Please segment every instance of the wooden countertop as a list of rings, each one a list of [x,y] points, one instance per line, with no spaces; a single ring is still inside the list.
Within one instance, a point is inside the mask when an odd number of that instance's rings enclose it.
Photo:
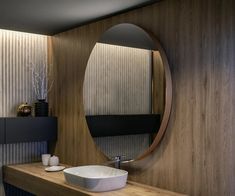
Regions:
[[[4,181],[9,184],[13,185],[24,190],[32,193],[38,195],[63,196],[68,196],[66,195],[73,196],[85,195],[96,196],[135,196],[183,196],[180,194],[161,189],[141,184],[129,181],[128,182],[125,188],[118,190],[107,192],[98,193],[88,192],[76,187],[67,184],[64,178],[63,172],[45,172],[43,167],[41,163],[32,163],[28,164],[14,165],[4,166],[3,169]]]

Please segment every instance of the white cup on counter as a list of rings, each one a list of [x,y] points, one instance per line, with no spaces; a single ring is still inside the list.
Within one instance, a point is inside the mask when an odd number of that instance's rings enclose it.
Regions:
[[[52,166],[58,166],[59,164],[59,160],[58,156],[57,156],[53,155],[55,156],[50,157],[49,161],[49,165]]]
[[[42,156],[42,163],[44,166],[48,166],[49,165],[49,161],[51,156],[51,154],[42,154],[41,158]]]

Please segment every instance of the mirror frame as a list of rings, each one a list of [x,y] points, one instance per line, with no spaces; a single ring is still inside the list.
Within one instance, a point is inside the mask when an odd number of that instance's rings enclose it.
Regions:
[[[90,55],[96,44],[96,43],[100,43],[100,41],[101,38],[105,32],[118,25],[123,24],[129,24],[139,28],[147,34],[152,41],[154,46],[154,49],[150,49],[153,53],[153,57],[154,59],[154,54],[155,52],[159,52],[161,57],[164,69],[165,77],[165,105],[164,112],[163,114],[161,123],[157,133],[152,143],[147,150],[146,150],[136,158],[133,159],[133,161],[136,161],[144,159],[154,151],[161,141],[166,131],[170,116],[171,112],[172,104],[172,81],[170,69],[166,54],[158,39],[154,36],[154,34],[139,26],[134,24],[128,23],[121,23],[114,25],[104,31],[99,38],[95,43],[92,49]],[[104,154],[107,158],[107,154],[106,156],[101,149],[99,151]],[[90,136],[94,142],[92,137],[90,132]],[[88,57],[87,64],[89,59]],[[89,133],[90,131],[88,126]],[[101,42],[101,43],[105,43],[103,42]]]
[[[147,150],[138,157],[135,160],[135,161],[143,159],[153,152],[159,144],[163,137],[167,128],[171,112],[172,104],[172,82],[171,73],[167,57],[165,51],[161,45],[161,44],[157,38],[150,32],[142,28],[151,38],[153,41],[155,45],[156,49],[151,52],[156,53],[154,52],[159,52],[162,59],[163,64],[164,68],[165,76],[165,106],[163,115],[160,127],[155,138],[154,139],[152,143]],[[154,58],[154,54],[153,54],[153,58]]]

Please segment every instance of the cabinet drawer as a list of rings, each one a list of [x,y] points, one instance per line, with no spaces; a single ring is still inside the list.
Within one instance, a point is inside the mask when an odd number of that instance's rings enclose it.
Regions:
[[[57,138],[57,118],[55,117],[19,117],[17,118],[6,118],[5,121],[5,136],[6,140],[5,143],[28,142],[41,141],[47,141],[56,140]]]

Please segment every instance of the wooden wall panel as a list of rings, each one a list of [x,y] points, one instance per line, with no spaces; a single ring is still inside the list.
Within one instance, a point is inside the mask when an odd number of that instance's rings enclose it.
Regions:
[[[152,107],[152,112],[156,114],[161,114],[161,119],[163,116],[163,115],[165,107],[165,86],[166,88],[165,79],[165,72],[164,67],[161,56],[158,50],[154,52],[152,52],[152,75],[153,79],[152,92],[152,102],[153,100]]]
[[[113,25],[123,22],[131,22],[153,32],[159,39],[168,57],[172,73],[173,85],[173,106],[170,121],[165,136],[156,151],[149,157],[141,162],[143,170],[136,172],[130,173],[130,179],[162,188],[197,196],[203,195],[208,196],[235,195],[235,110],[235,11],[235,2],[231,0],[164,0],[155,4],[106,19],[56,35],[52,39],[52,49],[55,83],[50,99],[52,106],[52,111],[59,119],[59,139],[55,151],[65,163],[77,165],[102,162],[106,159],[96,148],[89,134],[84,116],[82,97],[82,88],[86,64],[90,53],[96,41],[103,32]]]

